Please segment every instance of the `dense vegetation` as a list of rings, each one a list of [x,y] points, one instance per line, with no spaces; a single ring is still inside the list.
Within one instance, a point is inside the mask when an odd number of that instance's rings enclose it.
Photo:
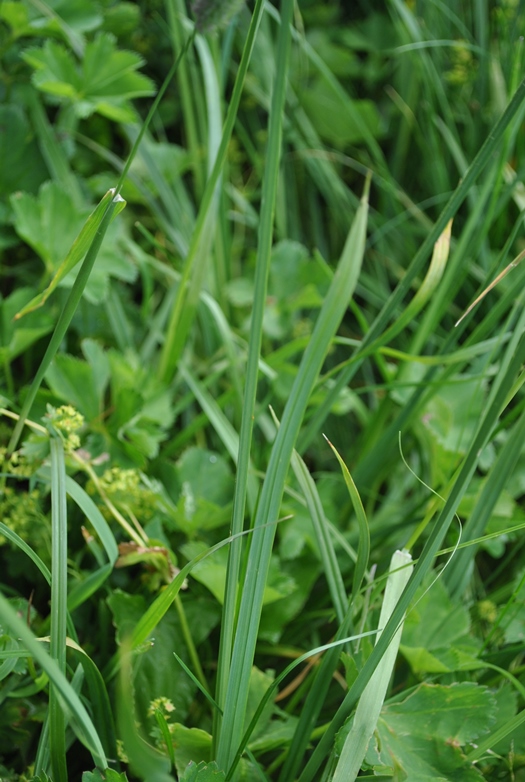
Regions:
[[[525,154],[525,20],[521,1],[390,0],[386,3],[302,0],[277,3],[165,0],[5,0],[0,5],[0,248],[1,256],[0,781],[204,782],[350,780],[525,780],[525,570],[522,563],[525,483],[525,332],[523,240]]]

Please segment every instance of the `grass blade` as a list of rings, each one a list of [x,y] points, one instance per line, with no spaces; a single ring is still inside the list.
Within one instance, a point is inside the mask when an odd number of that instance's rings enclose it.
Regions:
[[[282,129],[291,38],[292,3],[288,0],[282,6],[283,19],[279,32],[277,63],[277,74],[273,88],[269,123],[266,167],[263,183],[262,208],[259,229],[254,298],[252,310],[244,395],[239,443],[238,465],[234,499],[231,530],[234,535],[240,532],[243,527],[247,493],[250,488],[249,470],[261,346],[263,321],[269,272],[279,169],[281,156]],[[233,543],[228,560],[219,654],[216,699],[221,710],[224,711],[230,680],[230,670],[232,651],[234,642],[241,560],[241,539]],[[214,738],[218,753],[217,761],[220,767],[227,767],[226,755],[231,759],[232,741],[229,724],[226,729],[228,749],[221,743],[222,719],[218,712],[215,719]],[[242,729],[244,715],[241,716],[237,733]],[[278,518],[278,513],[272,518]]]
[[[112,190],[110,190],[112,196],[104,212],[98,214],[99,221],[96,231],[60,316],[43,358],[28,391],[19,419],[16,424],[10,439],[7,450],[8,454],[12,454],[16,448],[26,420],[29,415],[33,402],[47,370],[54,356],[60,347],[78,305],[106,233],[116,210],[121,211],[123,199]]]
[[[303,451],[316,435],[343,387],[347,386],[359,367],[363,357],[367,355],[372,345],[377,346],[381,343],[381,335],[415,279],[420,272],[433,246],[445,230],[448,223],[456,214],[474,184],[500,144],[509,126],[518,114],[525,100],[525,79],[522,80],[503,114],[487,136],[482,146],[447,202],[437,220],[411,262],[399,284],[391,294],[370,328],[354,356],[357,360],[343,371],[329,394],[312,419],[307,430],[301,440],[299,451]]]
[[[463,528],[462,543],[466,544],[482,535],[486,525],[490,518],[496,503],[509,477],[512,473],[521,453],[525,436],[525,413],[523,413],[499,453],[496,461],[492,467],[474,509]],[[471,545],[456,553],[444,574],[445,581],[451,594],[462,595],[471,576],[471,567],[476,555],[477,546]]]
[[[243,86],[254,45],[255,37],[264,5],[263,0],[257,0],[254,10],[228,109],[220,145],[211,174],[208,179],[200,207],[191,242],[183,268],[175,302],[168,325],[165,342],[162,350],[158,375],[166,382],[170,381],[184,346],[190,324],[188,320],[184,320],[184,330],[181,326],[187,294],[188,283],[206,231],[210,228],[209,224],[213,216],[212,209],[217,184],[225,163],[227,150],[233,130],[242,93]]]
[[[333,782],[353,782],[358,774],[370,740],[376,727],[395,663],[401,638],[402,626],[401,622],[385,653],[361,696],[350,731],[346,739],[333,776]],[[413,568],[411,555],[405,551],[396,551],[392,557],[379,623],[378,639],[393,611],[410,577]]]
[[[320,371],[331,342],[356,285],[364,252],[368,209],[368,179],[362,201],[351,228],[339,263],[302,360],[282,417],[281,425],[274,442],[254,524],[255,532],[249,554],[246,579],[243,585],[238,624],[234,643],[231,669],[224,709],[223,732],[224,739],[219,748],[218,761],[220,768],[227,768],[233,759],[235,737],[240,734],[245,711],[249,677],[254,654],[264,591],[274,538],[275,530],[268,527],[264,533],[259,530],[267,519],[278,518],[280,505],[288,466],[311,392]]]
[[[445,504],[435,523],[411,577],[379,640],[321,740],[300,777],[300,782],[312,782],[317,776],[319,767],[331,750],[336,733],[350,714],[353,707],[364,690],[383,655],[386,651],[417,589],[430,569],[456,511],[459,503],[466,491],[477,464],[480,452],[487,442],[507,399],[509,393],[525,359],[525,336],[521,327],[517,335],[519,341],[505,370],[494,384],[491,403],[487,405],[484,416],[464,460],[457,479],[452,488]]]
[[[62,674],[66,672],[66,629],[67,607],[67,513],[65,483],[65,465],[63,444],[59,435],[52,433],[50,438],[51,456],[52,572],[51,591],[51,625],[50,656],[57,664]],[[66,720],[59,693],[51,680],[49,699],[49,740],[51,765],[56,782],[67,782],[68,776],[67,771],[65,738]]]
[[[86,254],[99,229],[104,215],[114,197],[114,193],[111,189],[103,197],[93,212],[89,215],[85,223],[70,249],[66,257],[57,270],[55,275],[46,289],[35,297],[21,310],[16,314],[15,319],[20,319],[25,315],[44,305],[47,300],[67,274],[79,263]],[[124,209],[126,202],[121,199],[117,204],[112,215],[112,220]]]
[[[305,498],[316,536],[320,556],[334,608],[338,621],[342,624],[349,607],[343,579],[337,559],[317,488],[313,479],[304,461],[294,449],[292,456],[291,464]]]
[[[3,595],[0,593],[0,617],[4,625],[9,628],[13,635],[21,640],[24,645],[46,673],[60,695],[63,701],[77,722],[77,729],[81,731],[82,739],[92,755],[94,764],[102,768],[107,768],[106,757],[98,734],[86,709],[55,661],[45,650],[42,643],[34,635]]]
[[[358,523],[359,533],[358,554],[354,572],[352,593],[354,597],[359,593],[368,564],[370,553],[370,535],[368,521],[366,515],[358,490],[346,465],[337,450],[329,440],[325,438],[336,457],[340,465],[356,516]]]
[[[377,632],[376,630],[342,638],[332,642],[315,648],[301,655],[284,669],[272,682],[263,696],[241,741],[237,750],[234,761],[231,766],[227,775],[226,780],[230,780],[255,728],[264,708],[281,683],[294,669],[310,658],[326,651],[337,650],[340,646],[367,636],[373,635]]]

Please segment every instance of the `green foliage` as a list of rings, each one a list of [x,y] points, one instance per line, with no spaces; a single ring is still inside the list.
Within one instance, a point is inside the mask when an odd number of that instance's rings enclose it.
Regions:
[[[377,729],[377,744],[368,752],[367,761],[372,767],[378,766],[383,774],[388,769],[400,769],[406,776],[424,780],[439,779],[469,782],[483,778],[479,771],[465,765],[465,757],[461,749],[491,729],[497,713],[495,700],[487,689],[472,682],[464,682],[450,685],[421,684],[407,696],[390,701],[383,710]]]
[[[0,180],[0,194],[4,197],[9,195],[15,191],[35,192],[46,175],[43,159],[35,139],[32,135],[30,126],[23,108],[17,105],[5,105],[0,107],[0,119],[4,130],[0,136],[0,160],[9,160],[9,164],[5,169]],[[10,4],[2,4],[3,9]],[[10,5],[20,5],[13,3]]]
[[[225,26],[235,14],[239,11],[242,6],[241,0],[192,0],[191,6],[195,19],[196,27],[200,33],[206,33],[211,32],[216,28],[220,26]]]
[[[179,777],[180,782],[223,782],[226,778],[225,774],[218,767],[215,761],[208,764],[202,761],[196,765],[193,761],[189,763],[182,776]]]
[[[96,769],[92,772],[84,772],[82,776],[82,782],[127,782],[127,776],[123,773],[119,773],[112,769],[108,768],[103,771]]]
[[[382,6],[323,3],[156,2],[24,0],[0,3],[0,254],[2,282],[0,301],[0,778],[9,782],[81,782],[299,780],[375,778],[464,781],[522,778],[525,753],[522,660],[525,619],[522,550],[525,490],[523,365],[525,361],[523,194],[523,20],[515,3],[476,7],[390,1]],[[388,574],[392,552],[405,549],[405,568]],[[164,80],[157,105],[147,100]]]
[[[81,67],[77,64],[73,56],[63,45],[49,40],[40,48],[32,47],[24,51],[23,58],[34,70],[33,83],[37,89],[43,92],[55,102],[69,104],[78,118],[89,117],[94,111],[116,122],[129,122],[135,120],[135,114],[128,103],[130,99],[140,96],[150,95],[154,92],[151,80],[135,71],[144,63],[136,53],[116,49],[114,36],[108,33],[99,33],[84,49]]]

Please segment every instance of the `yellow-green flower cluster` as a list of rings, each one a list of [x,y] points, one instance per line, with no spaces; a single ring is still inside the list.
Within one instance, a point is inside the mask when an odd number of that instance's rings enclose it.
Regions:
[[[171,700],[165,697],[161,696],[151,701],[148,710],[148,716],[154,716],[157,711],[160,711],[167,720],[168,720],[171,713],[175,711],[175,707]]]
[[[170,722],[171,716],[175,710],[175,706],[170,699],[161,696],[151,701],[148,711],[148,717],[156,717],[157,724],[152,727],[150,731],[150,735],[155,741],[157,748],[163,752],[167,751],[165,733],[160,728],[158,722],[164,722],[164,726],[172,737],[176,725]]]
[[[5,473],[22,478],[31,476],[34,471],[34,467],[19,451],[15,451],[7,460],[7,448],[3,446],[0,450],[0,463],[2,466],[2,471]]]
[[[458,41],[456,46],[451,49],[451,66],[444,74],[447,81],[452,85],[460,87],[469,83],[475,78],[477,67],[477,63],[471,50],[466,46],[466,42]]]
[[[493,624],[496,620],[498,615],[498,610],[497,606],[493,601],[486,599],[478,602],[477,607],[477,612],[480,619],[489,623],[489,624]]]
[[[64,448],[67,453],[77,450],[80,446],[80,439],[77,433],[84,425],[84,418],[75,408],[70,405],[64,405],[56,408],[48,404],[45,419],[46,423],[50,423],[53,427],[62,437],[64,444]]]
[[[113,503],[123,509],[129,509],[139,518],[140,522],[144,523],[151,519],[157,504],[156,494],[143,483],[140,472],[135,468],[125,469],[114,467],[106,470],[100,479],[100,487]]]
[[[11,487],[5,487],[0,503],[0,516],[3,523],[27,542],[36,550],[40,549],[44,538],[48,537],[48,522],[42,511],[40,503],[41,494],[37,488],[27,492],[22,492]],[[0,534],[0,545],[4,545],[7,541],[5,537]]]
[[[126,753],[124,748],[124,744],[122,739],[117,739],[116,743],[117,753],[118,758],[121,762],[125,763],[129,763],[129,758]]]

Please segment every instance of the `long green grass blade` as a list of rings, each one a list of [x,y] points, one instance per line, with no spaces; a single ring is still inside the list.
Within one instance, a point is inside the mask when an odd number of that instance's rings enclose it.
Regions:
[[[99,223],[96,231],[60,316],[43,358],[40,364],[26,396],[23,407],[10,439],[7,450],[10,455],[16,448],[26,420],[29,415],[32,405],[49,366],[60,346],[79,303],[90,274],[108,228],[112,220],[115,209],[120,211],[123,201],[121,197],[110,190],[112,196],[103,213],[99,215]]]
[[[335,447],[327,438],[325,438],[336,457],[340,465],[356,516],[358,524],[359,532],[358,555],[354,573],[352,593],[354,598],[359,593],[366,571],[370,554],[370,534],[368,522],[366,515],[358,490],[350,473],[344,461]]]
[[[83,668],[89,692],[90,706],[93,713],[93,718],[97,728],[97,733],[107,757],[113,760],[117,758],[116,736],[111,703],[104,679],[98,667],[87,653],[76,643],[68,637],[67,645]],[[73,727],[76,728],[76,723],[73,719]]]
[[[278,782],[286,782],[290,779],[296,779],[299,768],[304,762],[304,758],[311,741],[312,735],[326,700],[330,685],[332,684],[334,673],[340,663],[341,655],[339,647],[335,645],[323,655],[320,665],[314,677],[307,695],[284,762]],[[354,605],[350,604],[343,620],[338,629],[335,641],[346,637],[353,626]]]
[[[377,631],[369,631],[361,634],[345,637],[324,645],[315,648],[300,656],[286,667],[271,683],[261,700],[247,728],[239,745],[233,762],[226,777],[227,781],[231,779],[261,715],[266,705],[277,690],[279,686],[290,673],[296,668],[311,657],[336,649],[343,645],[371,635],[375,635]]]
[[[290,44],[290,29],[292,18],[292,4],[287,0],[282,7],[282,22],[279,34],[277,54],[277,73],[273,89],[268,131],[267,162],[263,184],[262,211],[259,226],[258,246],[253,303],[239,444],[238,467],[234,498],[231,530],[234,535],[240,532],[243,526],[247,494],[251,486],[249,470],[262,336],[262,329],[269,272],[279,169],[281,154],[283,112],[285,103]],[[216,698],[220,709],[224,711],[226,695],[229,686],[231,658],[234,641],[241,559],[241,539],[233,543],[229,553],[219,652]],[[218,762],[221,767],[221,746],[222,716],[217,712],[214,729],[214,741],[218,749]],[[229,724],[225,731],[231,730]]]
[[[291,462],[292,468],[304,495],[315,532],[319,554],[338,621],[342,624],[348,609],[348,602],[343,579],[338,562],[318,491],[314,481],[304,461],[294,449]]]
[[[492,747],[504,739],[525,723],[525,708],[509,720],[503,725],[492,733],[487,737],[481,740],[473,750],[467,754],[468,761],[473,762],[477,761],[490,751]]]
[[[317,320],[311,339],[305,352],[287,402],[272,450],[254,524],[255,532],[248,558],[246,579],[243,585],[238,624],[234,643],[230,676],[224,708],[223,731],[217,760],[221,768],[228,768],[233,759],[234,739],[240,732],[246,704],[250,671],[254,655],[263,597],[274,538],[274,530],[269,528],[263,533],[259,529],[265,521],[278,518],[287,469],[311,392],[320,371],[329,347],[357,283],[364,251],[368,208],[368,180],[360,207],[351,227],[341,258]]]
[[[102,768],[107,768],[106,757],[98,734],[86,709],[55,661],[45,650],[42,643],[34,635],[3,595],[0,593],[0,617],[3,623],[12,633],[15,637],[19,638],[34,658],[48,675],[50,680],[60,694],[63,701],[76,721],[77,730],[81,733],[83,741],[91,753],[95,764]]]
[[[172,604],[182,587],[186,578],[191,572],[194,566],[226,545],[230,545],[236,537],[251,534],[253,530],[248,530],[232,536],[221,541],[210,548],[202,552],[185,565],[165,589],[158,596],[138,622],[134,629],[131,639],[131,649],[135,649],[145,642]],[[275,526],[275,522],[264,526]]]
[[[51,584],[51,573],[48,567],[36,553],[18,534],[13,531],[2,522],[0,522],[0,533],[9,540],[21,549],[32,561],[44,577],[49,585]]]
[[[513,472],[522,451],[525,434],[525,412],[520,417],[498,455],[496,460],[488,475],[475,507],[463,527],[462,544],[466,544],[481,536],[490,518],[496,503],[509,477]],[[471,575],[471,567],[476,555],[476,546],[472,545],[456,553],[444,574],[445,581],[451,594],[459,595],[463,594]]]
[[[66,672],[66,637],[67,601],[67,514],[65,480],[66,476],[63,443],[58,435],[52,434],[50,439],[51,457],[52,572],[51,591],[51,627],[50,656],[57,664],[62,674]],[[49,740],[51,765],[56,782],[67,782],[68,778],[66,756],[65,735],[66,720],[59,692],[51,680],[49,700]]]
[[[225,163],[227,150],[233,130],[242,93],[245,78],[253,49],[256,34],[264,5],[263,0],[257,0],[244,47],[227,113],[220,145],[214,164],[206,185],[188,252],[183,268],[175,302],[170,318],[160,360],[159,375],[166,382],[170,381],[184,346],[190,322],[184,320],[184,328],[181,327],[185,304],[188,293],[188,286],[196,259],[206,232],[215,221],[212,209],[218,181]]]
[[[362,357],[366,356],[370,347],[381,344],[381,335],[415,279],[420,272],[433,246],[445,229],[449,221],[454,218],[459,208],[483,170],[492,157],[507,130],[523,106],[525,99],[525,78],[520,84],[502,115],[486,138],[482,146],[447,202],[441,213],[411,262],[400,282],[390,296],[371,326],[356,353]],[[362,361],[357,361],[342,372],[336,383],[312,418],[306,431],[302,437],[299,449],[301,453],[317,434],[343,387],[347,386]]]
[[[88,575],[84,580],[79,583],[74,585],[69,591],[67,599],[67,605],[69,612],[73,611],[85,602],[104,584],[111,574],[114,566],[108,563]]]
[[[445,504],[435,523],[412,575],[378,642],[358,677],[350,689],[343,702],[300,777],[300,782],[310,782],[317,778],[319,768],[331,750],[335,735],[350,714],[353,707],[364,690],[383,655],[386,651],[417,589],[430,569],[434,559],[457,509],[458,504],[465,493],[475,470],[479,455],[489,438],[505,404],[507,396],[520,370],[525,357],[525,337],[522,331],[518,331],[519,341],[505,370],[495,381],[490,405],[486,407],[485,413],[463,463],[457,479],[452,488]]]
[[[370,740],[375,730],[395,663],[401,638],[402,627],[401,623],[360,698],[350,731],[346,739],[333,776],[333,782],[354,782],[359,772]],[[379,623],[378,639],[383,628],[392,614],[412,572],[411,557],[407,551],[396,551],[392,557]]]
[[[44,305],[49,297],[68,273],[82,260],[93,242],[100,228],[103,216],[114,198],[114,193],[111,189],[103,197],[95,209],[88,217],[85,223],[70,249],[66,257],[57,270],[53,278],[46,289],[35,297],[16,314],[15,318],[18,319]],[[112,215],[112,220],[124,209],[126,202],[121,199],[116,205]]]
[[[106,552],[110,564],[114,565],[118,557],[118,546],[112,531],[107,522],[102,515],[100,511],[91,498],[81,486],[74,480],[70,476],[66,476],[66,489],[67,493],[74,501],[82,511],[93,526]]]

